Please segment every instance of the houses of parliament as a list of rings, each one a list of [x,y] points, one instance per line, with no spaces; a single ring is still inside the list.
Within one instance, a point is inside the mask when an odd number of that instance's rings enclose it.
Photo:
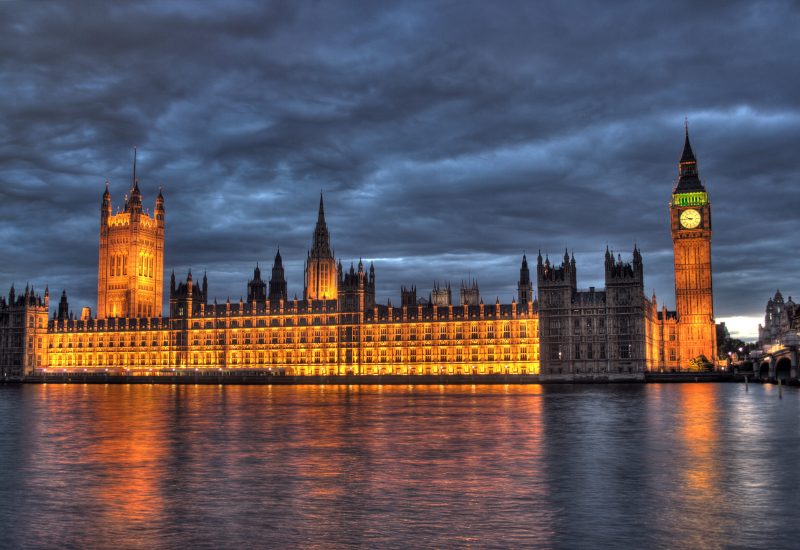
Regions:
[[[579,289],[575,257],[566,253],[557,259],[537,254],[534,276],[524,255],[519,269],[517,298],[508,303],[483,303],[476,280],[462,283],[456,302],[450,284],[435,285],[428,298],[417,296],[416,286],[402,287],[400,304],[376,302],[376,267],[360,263],[346,267],[334,257],[322,196],[306,261],[302,299],[289,299],[281,254],[277,251],[268,281],[257,265],[247,285],[247,300],[210,302],[207,276],[196,282],[190,271],[184,279],[169,278],[169,315],[162,313],[166,208],[160,189],[151,215],[145,211],[136,171],[123,208],[114,214],[108,184],[101,200],[97,310],[74,317],[64,291],[51,318],[49,289],[40,294],[30,287],[0,298],[0,375],[13,378],[48,371],[95,371],[156,374],[187,369],[230,372],[245,369],[297,376],[317,375],[526,374],[554,380],[642,378],[646,371],[699,369],[717,359],[711,271],[711,205],[699,174],[687,131],[669,206],[669,220],[674,249],[676,311],[658,308],[656,297],[644,294],[643,256],[635,245],[629,261],[607,249],[605,255],[605,288]]]

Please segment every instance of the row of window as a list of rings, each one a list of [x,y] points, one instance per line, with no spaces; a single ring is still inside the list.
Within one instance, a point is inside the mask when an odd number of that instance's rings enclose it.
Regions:
[[[322,363],[335,364],[337,360],[335,352],[331,350],[326,353],[320,350],[309,350],[304,352],[268,353],[231,353],[226,361],[225,353],[205,352],[196,352],[191,355],[189,363],[195,366],[211,366],[223,364],[238,365],[285,365],[311,363],[318,364]],[[155,367],[164,366],[181,361],[175,357],[170,361],[170,353],[136,354],[58,354],[51,356],[49,366],[54,368],[65,367],[140,366]],[[467,355],[458,350],[451,358],[445,353],[434,355],[430,349],[419,355],[412,349],[405,359],[398,349],[392,357],[383,350],[374,356],[371,350],[367,350],[361,360],[365,363],[415,363],[419,362],[462,363]],[[529,357],[528,349],[522,348],[517,359],[507,348],[501,355],[490,354],[485,361],[527,361]],[[477,353],[472,353],[466,360],[477,362],[484,361]],[[351,364],[355,362],[355,357],[348,355],[346,362]]]
[[[492,324],[484,325],[473,324],[467,327],[460,324],[443,324],[434,331],[433,325],[412,325],[369,327],[362,327],[362,339],[367,342],[377,341],[434,340],[434,336],[439,340],[464,340],[464,328],[469,328],[470,339],[493,339],[502,333],[502,338],[509,339],[513,337],[528,338],[528,329],[525,322],[513,327],[509,322],[497,327]],[[226,331],[213,334],[212,330],[191,331],[192,345],[219,343],[225,344],[226,333],[230,335],[230,343],[236,345],[241,341],[246,344],[256,343],[260,344],[273,343],[335,342],[337,337],[336,328],[323,328],[291,330]],[[108,347],[128,345],[132,347],[152,345],[168,345],[166,333],[131,333],[127,335],[108,335]],[[106,347],[105,336],[94,337],[88,336],[78,337],[75,343],[76,347]],[[52,340],[49,347],[73,347],[74,335],[65,334]],[[357,331],[352,327],[346,327],[342,336],[344,341],[357,341]],[[178,332],[175,335],[177,346],[183,344],[182,333]]]
[[[572,357],[568,357],[568,347],[561,345],[555,344],[549,346],[549,359],[554,361],[569,360],[603,360],[608,359],[607,354],[607,348],[605,344],[575,344],[572,350]],[[632,356],[632,344],[619,344],[617,347],[617,358],[622,359],[630,359]]]

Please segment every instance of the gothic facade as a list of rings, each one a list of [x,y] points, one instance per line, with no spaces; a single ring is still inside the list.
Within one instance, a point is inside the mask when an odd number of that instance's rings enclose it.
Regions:
[[[635,246],[631,263],[624,263],[619,255],[616,260],[607,248],[605,255],[605,288],[578,290],[575,258],[566,253],[560,265],[551,264],[549,258],[542,259],[541,253],[537,259],[537,284],[539,292],[539,316],[541,359],[541,371],[544,376],[605,377],[640,375],[656,366],[652,343],[651,323],[648,323],[651,306],[644,293],[642,256]]]
[[[49,290],[46,289],[43,296],[37,294],[34,289],[26,286],[24,294],[17,296],[12,284],[7,300],[0,296],[0,379],[17,378],[34,370],[38,365],[37,358],[41,358],[46,351],[48,327],[49,305]],[[58,317],[68,318],[65,295],[59,308]]]
[[[346,272],[339,270],[337,300],[261,299],[258,268],[248,287],[254,291],[246,302],[209,303],[207,278],[195,286],[191,273],[177,284],[173,274],[170,286],[170,317],[161,318],[121,318],[77,320],[65,315],[51,321],[39,338],[43,341],[37,363],[29,362],[29,368],[65,370],[92,369],[157,373],[178,369],[264,369],[295,375],[388,374],[538,374],[538,321],[534,304],[504,304],[461,306],[414,303],[397,307],[374,303],[375,271],[360,264]]]
[[[165,208],[163,195],[159,192],[152,217],[143,210],[136,172],[123,209],[113,214],[108,186],[101,202],[100,249],[98,268],[98,310],[93,318],[87,311],[76,320],[69,310],[66,293],[62,293],[57,314],[48,321],[49,291],[41,298],[29,288],[18,298],[12,286],[8,299],[0,298],[0,372],[5,376],[17,376],[44,370],[93,370],[159,373],[182,369],[212,370],[255,369],[298,375],[385,374],[540,374],[543,378],[640,377],[648,370],[699,368],[696,357],[716,358],[710,260],[710,202],[700,179],[687,134],[669,210],[675,255],[676,310],[658,309],[656,297],[645,297],[642,254],[635,246],[630,263],[605,250],[605,288],[578,289],[576,259],[566,253],[559,265],[538,254],[536,269],[537,298],[525,254],[517,283],[517,298],[510,303],[483,304],[476,279],[461,282],[458,305],[454,305],[450,284],[435,283],[428,298],[417,298],[417,286],[402,287],[400,306],[376,302],[376,267],[359,262],[346,269],[335,259],[321,196],[316,224],[305,264],[303,300],[289,299],[281,254],[277,252],[268,283],[257,264],[246,288],[246,301],[218,303],[210,301],[207,276],[195,285],[191,272],[180,282],[173,272],[169,286],[169,317],[161,314]]]

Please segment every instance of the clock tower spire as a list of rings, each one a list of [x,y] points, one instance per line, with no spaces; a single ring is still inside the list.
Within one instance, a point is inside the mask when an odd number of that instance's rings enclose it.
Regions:
[[[670,204],[672,238],[673,242],[679,353],[681,368],[701,367],[697,359],[702,356],[712,363],[716,363],[716,331],[713,309],[711,254],[711,206],[706,189],[699,177],[696,158],[690,143],[687,123],[685,130],[684,148],[679,162],[678,178],[674,187]]]

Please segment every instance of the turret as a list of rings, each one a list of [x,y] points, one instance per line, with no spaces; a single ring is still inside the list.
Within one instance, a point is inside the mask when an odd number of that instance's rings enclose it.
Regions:
[[[102,197],[101,208],[101,224],[106,225],[110,216],[111,216],[112,212],[111,196],[109,190],[109,182],[106,178],[105,186],[105,190]]]
[[[262,282],[260,268],[257,262],[253,275],[253,279],[248,282],[247,289],[247,301],[250,302],[263,303],[267,300],[266,283]]]
[[[565,253],[561,266],[551,265],[549,260],[549,256],[546,255],[543,263],[540,252],[537,259],[537,286],[540,290],[542,286],[547,286],[547,285],[560,287],[563,286],[575,290],[577,287],[577,271],[574,256],[571,259],[567,250]]]
[[[520,270],[520,275],[518,283],[518,299],[520,304],[526,304],[532,301],[532,284],[530,278],[530,273],[526,256],[524,253]]]
[[[272,273],[269,284],[269,298],[270,302],[287,301],[287,283],[285,279],[285,272],[282,263],[282,259],[279,248],[273,262]],[[339,269],[341,268],[341,264],[339,264]]]
[[[63,289],[62,293],[58,308],[57,319],[61,321],[65,321],[69,319],[69,306],[67,298],[66,291]]]
[[[635,244],[631,263],[623,262],[620,254],[615,261],[612,253],[607,249],[606,253],[605,268],[605,278],[607,286],[617,284],[628,284],[634,282],[643,287],[643,265],[642,258],[637,246]]]
[[[639,278],[643,280],[643,264],[642,257],[637,245],[635,244],[633,252],[633,267],[634,271]]]
[[[171,281],[170,302],[170,317],[176,317],[191,316],[201,309],[201,304],[207,304],[207,294],[208,290],[207,275],[204,274],[203,281],[200,287],[194,285],[191,271],[189,269],[185,283],[181,281],[175,286],[174,273]]]
[[[155,217],[160,226],[164,225],[165,216],[165,212],[163,192],[163,187],[159,185],[159,193],[156,199],[155,206]]]

